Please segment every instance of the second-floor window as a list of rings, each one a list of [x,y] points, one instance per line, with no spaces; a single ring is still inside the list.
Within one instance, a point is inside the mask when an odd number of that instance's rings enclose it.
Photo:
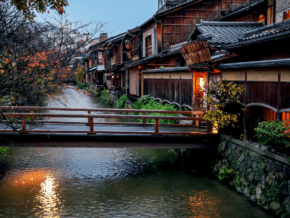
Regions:
[[[286,11],[284,11],[283,14],[283,20],[287,20],[290,19],[290,10]]]
[[[146,57],[153,55],[152,54],[152,36],[150,35],[145,38],[146,47],[145,45],[146,49]]]
[[[99,51],[98,54],[98,64],[101,65],[102,65],[102,61],[103,57],[102,56],[102,52]]]
[[[93,59],[91,58],[89,58],[89,68],[93,67]]]

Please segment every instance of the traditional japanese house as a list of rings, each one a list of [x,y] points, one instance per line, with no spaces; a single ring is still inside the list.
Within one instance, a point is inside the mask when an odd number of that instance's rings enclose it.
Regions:
[[[138,62],[131,63],[131,66],[139,66],[139,71],[144,72],[140,77],[143,87],[139,94],[150,94],[155,97],[171,103],[178,104],[193,109],[199,104],[197,101],[202,94],[199,87],[203,85],[207,80],[208,68],[206,64],[199,67],[195,66],[195,69],[192,73],[186,65],[188,65],[180,52],[181,45],[183,45],[193,33],[200,21],[205,20],[219,20],[226,16],[228,20],[236,18],[235,11],[246,8],[250,5],[256,4],[260,6],[260,2],[256,1],[237,1],[233,2],[223,1],[186,1],[188,2],[177,1],[178,5],[173,1],[166,1],[164,2],[160,1],[160,7],[158,11],[151,20],[141,26],[144,30],[143,35],[143,59]],[[171,76],[180,80],[179,84],[187,83],[189,88],[184,89],[185,94],[179,90],[177,84],[175,87],[167,85],[163,87],[157,84],[167,84]],[[198,60],[204,62],[212,62],[211,57],[209,54],[205,60]],[[217,80],[218,74],[214,74],[211,79]],[[251,14],[257,13],[253,10],[246,11]],[[265,3],[260,8],[266,8]],[[156,82],[153,78],[158,79],[159,83]],[[173,50],[175,55],[170,55]],[[130,83],[130,87],[135,85]],[[187,85],[181,85],[183,88]],[[260,27],[262,24],[258,24]]]
[[[105,69],[104,62],[105,62],[104,55],[105,50],[104,47],[103,47],[107,39],[108,38],[107,33],[101,33],[99,39],[100,42],[94,45],[89,47],[90,52],[89,65],[89,70],[90,85],[95,85],[98,90],[104,88],[106,83]]]
[[[242,53],[243,58],[235,61],[230,59],[229,63],[222,63],[216,66],[221,72],[223,81],[232,81],[245,85],[245,90],[241,100],[242,104],[245,108],[245,113],[246,121],[245,125],[249,131],[253,130],[251,127],[264,120],[284,120],[290,118],[290,72],[289,68],[290,64],[290,47],[289,43],[290,35],[290,20],[285,21],[262,27],[256,30],[247,32],[239,41],[226,47],[227,51],[231,53]]]
[[[104,59],[105,63],[105,70],[107,78],[107,88],[111,90],[115,93],[117,89],[118,90],[123,90],[125,93],[125,77],[126,75],[124,66],[123,61],[123,51],[122,47],[123,43],[123,37],[126,33],[122,33],[107,40],[104,46],[106,50]]]

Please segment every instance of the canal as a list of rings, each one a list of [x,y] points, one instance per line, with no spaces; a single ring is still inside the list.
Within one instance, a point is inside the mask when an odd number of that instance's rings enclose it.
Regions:
[[[200,177],[179,173],[175,170],[173,161],[167,149],[99,148],[11,148],[0,156],[0,217],[117,217],[215,217],[242,218],[247,217],[256,218],[270,217],[259,208],[251,205],[246,198],[227,187],[223,185],[213,177],[207,176]],[[65,105],[69,107],[101,107],[94,97],[76,91],[72,89],[66,89],[61,96],[51,99],[47,102],[49,107],[59,107]]]

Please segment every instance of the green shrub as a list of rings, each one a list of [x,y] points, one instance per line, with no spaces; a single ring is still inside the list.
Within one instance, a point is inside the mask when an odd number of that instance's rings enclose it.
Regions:
[[[87,85],[86,83],[81,83],[79,84],[78,85],[78,89],[84,89],[88,86]]]
[[[123,93],[120,91],[118,91],[116,96],[118,100],[121,96],[123,96]]]
[[[114,103],[113,102],[111,99],[109,92],[105,89],[101,92],[100,98],[101,100],[101,104],[105,104],[104,105],[106,104],[112,106],[113,106]]]
[[[8,148],[9,147],[0,147],[0,154],[4,153]]]
[[[284,133],[290,128],[290,127],[286,126],[284,121],[265,121],[260,123],[259,123],[257,128],[255,128],[255,136],[260,144],[266,144],[274,146],[277,146],[290,147],[290,140],[289,135]]]
[[[117,102],[118,108],[124,108],[124,107],[126,103],[129,99],[126,95],[122,95],[122,96],[118,98]]]
[[[145,95],[147,96],[143,96],[137,100],[133,105],[132,103],[132,109],[136,109],[153,110],[165,110],[176,111],[176,110],[173,105],[166,104],[163,106],[158,102],[157,102],[149,95]],[[153,113],[146,113],[146,115],[165,116],[178,116],[175,114],[171,114]],[[174,124],[177,122],[173,120],[159,120],[159,123],[163,123]],[[146,122],[149,123],[153,123],[156,121],[153,119],[147,119]],[[136,119],[133,121],[136,121],[142,123],[142,120],[140,119]],[[135,115],[142,115],[142,113],[132,113]]]
[[[231,169],[229,169],[224,166],[223,165],[222,169],[219,170],[218,177],[220,181],[225,182],[226,182],[233,178],[233,170]]]

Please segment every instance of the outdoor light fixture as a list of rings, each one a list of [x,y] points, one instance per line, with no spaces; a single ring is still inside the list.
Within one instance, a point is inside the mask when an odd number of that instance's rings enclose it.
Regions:
[[[218,124],[216,120],[213,125],[212,133],[214,134],[218,134]]]
[[[204,78],[201,77],[200,80],[200,88],[203,89],[204,89],[205,81],[204,83]]]
[[[127,50],[130,50],[131,48],[131,44],[130,40],[126,39],[125,42],[125,46]]]

